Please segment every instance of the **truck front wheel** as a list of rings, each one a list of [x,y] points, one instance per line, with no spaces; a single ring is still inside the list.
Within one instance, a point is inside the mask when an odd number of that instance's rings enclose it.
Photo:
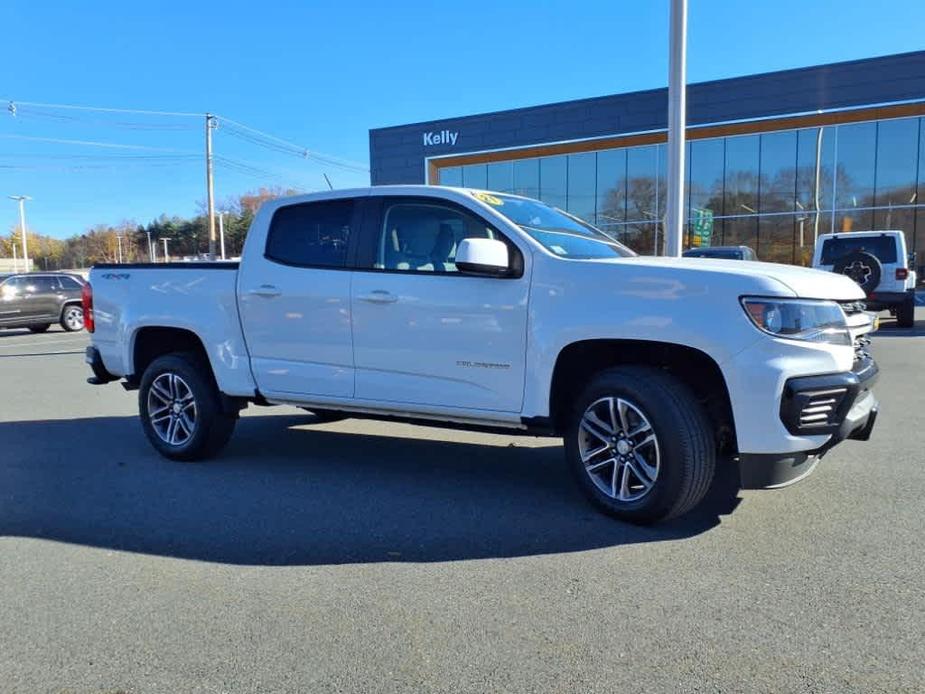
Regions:
[[[230,414],[223,410],[219,391],[208,366],[195,353],[179,352],[156,358],[144,372],[139,389],[139,408],[142,425],[148,439],[161,455],[174,460],[191,461],[205,459],[217,453],[229,440],[237,419],[237,413]]]
[[[690,510],[704,497],[712,481],[715,467],[715,440],[713,430],[701,405],[683,383],[660,369],[640,366],[610,368],[600,373],[590,382],[576,402],[569,421],[565,441],[568,462],[582,490],[599,509],[619,519],[640,524],[649,524],[680,515]]]

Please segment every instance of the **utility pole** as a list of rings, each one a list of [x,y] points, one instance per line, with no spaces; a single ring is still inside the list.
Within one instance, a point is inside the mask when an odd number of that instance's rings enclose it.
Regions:
[[[216,250],[216,239],[214,197],[213,165],[212,142],[212,131],[215,127],[215,119],[210,113],[205,114],[206,156],[207,192],[207,200],[209,231],[209,253],[210,259],[214,259]]]
[[[224,226],[223,219],[225,212],[223,209],[218,212],[220,247],[220,251],[221,259],[226,260],[225,245]]]
[[[680,257],[683,245],[683,231],[684,227],[683,210],[685,175],[686,84],[687,0],[670,0],[670,44],[668,102],[669,100],[667,153],[668,157],[667,208],[665,236],[667,256]]]
[[[168,251],[168,241],[173,239],[163,237],[160,239],[163,243],[164,247],[164,262],[166,263],[170,262]]]
[[[27,242],[27,236],[25,220],[24,203],[27,200],[31,200],[31,197],[23,195],[14,196],[10,194],[9,198],[13,200],[17,200],[19,204],[19,208],[20,224],[22,244],[22,250],[25,272],[29,272],[29,260]]]

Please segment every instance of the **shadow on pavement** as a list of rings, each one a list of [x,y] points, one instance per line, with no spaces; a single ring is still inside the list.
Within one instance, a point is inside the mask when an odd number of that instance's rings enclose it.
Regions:
[[[247,565],[311,565],[395,561],[423,562],[536,555],[686,538],[712,528],[739,503],[733,465],[728,463],[706,502],[691,515],[647,529],[617,522],[595,512],[571,483],[557,440],[544,447],[498,446],[436,440],[347,433],[307,426],[313,420],[307,416],[245,416],[227,450],[216,460],[196,464],[169,462],[152,453],[134,416],[0,423],[0,535],[30,537],[165,556]]]

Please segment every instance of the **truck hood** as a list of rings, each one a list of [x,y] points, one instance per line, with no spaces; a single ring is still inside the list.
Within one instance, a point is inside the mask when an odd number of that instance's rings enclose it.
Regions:
[[[843,275],[795,266],[774,263],[704,258],[683,258],[644,256],[596,260],[590,262],[626,265],[641,268],[661,269],[669,273],[673,271],[683,274],[700,273],[707,281],[710,275],[721,276],[727,280],[741,277],[744,291],[753,285],[755,279],[771,280],[771,285],[780,284],[780,295],[793,295],[799,297],[842,301],[861,300],[865,298],[864,292],[853,280]]]

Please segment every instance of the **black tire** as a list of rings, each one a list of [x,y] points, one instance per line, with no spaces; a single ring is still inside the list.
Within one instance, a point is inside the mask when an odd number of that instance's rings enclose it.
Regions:
[[[895,313],[898,327],[903,328],[910,328],[914,327],[915,321],[915,304],[914,299],[910,298],[910,299],[897,307]]]
[[[223,410],[220,394],[208,364],[193,352],[176,352],[157,358],[148,366],[142,377],[139,390],[139,410],[142,426],[149,441],[160,454],[169,459],[183,461],[203,460],[213,456],[223,448],[232,434],[238,417],[237,412],[229,413]],[[184,441],[173,444],[164,439],[150,417],[149,401],[159,402],[160,395],[151,396],[151,390],[156,380],[167,374],[178,376],[191,396],[195,404],[192,432]]]
[[[569,418],[565,439],[565,450],[568,463],[581,489],[600,510],[621,520],[639,524],[650,524],[681,515],[695,507],[707,493],[714,475],[716,454],[715,435],[703,408],[686,386],[674,377],[657,368],[638,366],[621,366],[601,372],[586,387],[575,403]],[[608,473],[606,466],[597,476],[598,484],[582,462],[580,436],[589,436],[582,427],[582,420],[589,407],[610,398],[619,399],[629,404],[647,420],[656,438],[656,452],[659,457],[654,483],[640,498],[632,500],[618,500],[597,486]],[[615,448],[601,456],[619,456]],[[611,469],[616,481],[618,469],[615,462]],[[602,458],[591,457],[588,464],[593,465]]]
[[[301,408],[311,414],[313,419],[312,424],[325,424],[339,422],[350,418],[348,414],[332,410],[315,409]]]
[[[846,275],[853,280],[868,294],[874,291],[880,284],[883,272],[882,264],[876,256],[864,251],[856,251],[843,256],[834,263],[833,272]]]
[[[28,326],[29,331],[33,333],[44,333],[49,329],[51,324],[47,323],[43,324],[37,324]]]
[[[64,330],[70,332],[82,331],[84,327],[83,318],[83,311],[81,306],[72,304],[63,307],[59,323]]]

